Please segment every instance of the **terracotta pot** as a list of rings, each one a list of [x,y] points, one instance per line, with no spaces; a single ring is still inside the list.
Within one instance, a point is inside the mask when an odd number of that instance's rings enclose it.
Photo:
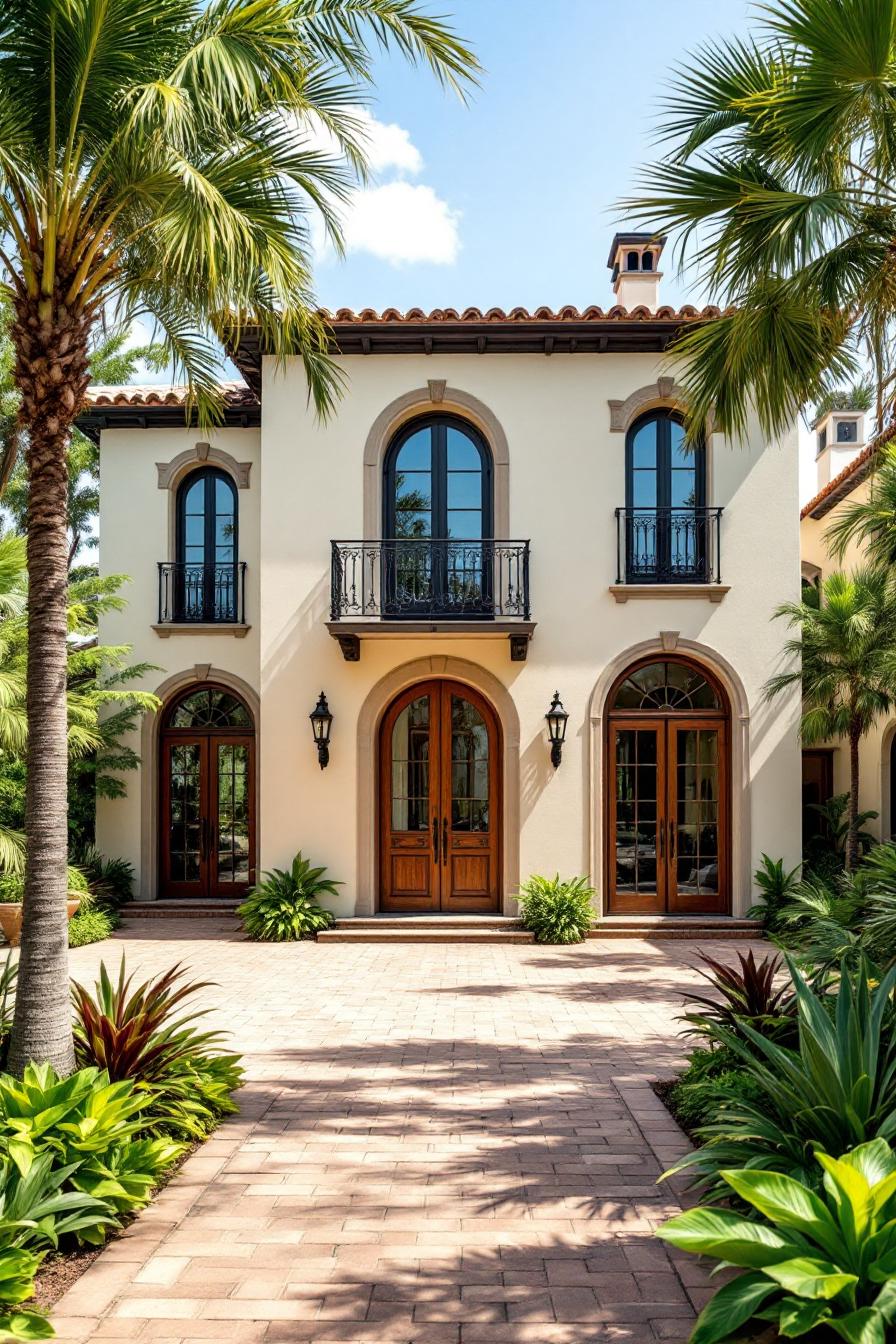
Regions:
[[[23,908],[21,902],[9,903],[0,903],[0,928],[10,947],[18,947],[20,940]],[[81,905],[80,898],[67,900],[67,915],[70,920]]]

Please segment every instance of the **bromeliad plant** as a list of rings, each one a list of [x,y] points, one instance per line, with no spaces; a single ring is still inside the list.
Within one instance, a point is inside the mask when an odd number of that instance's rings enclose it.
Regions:
[[[696,1006],[698,1010],[686,1012],[682,1017],[691,1033],[700,1036],[710,1035],[718,1025],[737,1034],[744,1022],[764,1036],[779,1039],[795,1036],[796,999],[790,983],[776,984],[782,965],[780,956],[770,955],[757,962],[751,949],[746,956],[738,954],[739,967],[731,967],[703,953],[700,958],[709,971],[697,969],[699,973],[717,993],[711,997],[688,990],[684,996],[687,1004]]]
[[[312,867],[299,850],[288,872],[276,868],[264,874],[263,879],[249,894],[237,911],[243,920],[246,932],[251,939],[263,941],[293,941],[310,937],[332,926],[335,917],[320,905],[320,896],[337,896],[337,889],[342,883],[325,877],[326,867]]]
[[[520,887],[519,896],[520,914],[525,928],[534,933],[537,942],[545,944],[566,944],[583,942],[594,921],[594,891],[585,877],[561,879],[558,874],[552,879],[537,875],[530,876]]]
[[[722,1287],[701,1312],[689,1344],[715,1344],[742,1339],[745,1327],[773,1322],[781,1338],[840,1339],[850,1344],[888,1344],[896,1326],[896,1157],[886,1141],[878,1139],[862,1144],[838,1159],[821,1151],[814,1155],[823,1177],[821,1192],[780,1173],[751,1169],[725,1170],[722,1174],[728,1188],[754,1211],[754,1221],[729,1210],[696,1208],[675,1216],[657,1234],[678,1249],[709,1256],[746,1271]]]

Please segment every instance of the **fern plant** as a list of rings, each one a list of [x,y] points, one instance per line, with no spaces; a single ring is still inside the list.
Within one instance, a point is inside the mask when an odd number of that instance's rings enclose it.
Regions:
[[[754,873],[754,882],[762,896],[762,902],[752,907],[748,912],[748,918],[761,919],[767,931],[774,933],[778,931],[782,909],[790,900],[799,879],[800,869],[799,864],[788,872],[785,868],[783,859],[773,860],[763,852],[759,868]]]
[[[521,887],[519,894],[520,913],[525,928],[533,932],[538,943],[559,944],[577,943],[584,940],[594,921],[593,897],[595,893],[585,877],[561,879],[558,874],[552,879],[533,874]]]
[[[261,941],[293,941],[311,937],[333,925],[334,915],[319,904],[319,897],[326,895],[335,896],[342,883],[325,877],[326,867],[313,867],[300,851],[295,857],[289,871],[274,869],[264,874],[262,879],[237,909],[249,938]]]

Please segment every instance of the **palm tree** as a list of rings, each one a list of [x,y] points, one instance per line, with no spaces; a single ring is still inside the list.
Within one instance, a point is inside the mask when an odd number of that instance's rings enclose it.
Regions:
[[[690,261],[713,298],[732,307],[713,322],[690,329],[675,346],[695,430],[711,411],[720,430],[741,435],[754,405],[766,432],[776,435],[790,425],[799,409],[856,370],[861,352],[873,370],[878,430],[882,428],[896,398],[896,136],[892,92],[896,71],[896,0],[770,0],[757,8],[758,26],[753,40],[732,40],[701,46],[674,77],[660,131],[667,155],[645,170],[637,195],[624,203],[652,228],[677,235],[680,258]]]
[[[848,501],[839,508],[837,517],[826,530],[825,537],[833,552],[841,561],[851,543],[863,543],[869,561],[885,566],[896,567],[896,446],[890,444],[884,449],[881,444],[881,455],[871,478],[867,497]]]
[[[28,757],[24,922],[10,1066],[19,1072],[30,1058],[49,1061],[63,1073],[74,1065],[67,993],[66,884],[66,701],[67,457],[71,431],[88,383],[91,336],[106,313],[125,323],[141,312],[155,321],[191,388],[190,406],[208,423],[217,411],[218,334],[254,324],[275,356],[301,355],[311,397],[320,413],[330,409],[341,383],[329,356],[328,326],[315,314],[309,259],[308,212],[318,210],[331,237],[340,245],[339,210],[365,160],[360,126],[350,112],[372,80],[372,52],[390,46],[412,61],[426,63],[442,82],[461,91],[477,69],[473,56],[443,22],[422,12],[413,0],[25,0],[6,0],[0,9],[0,258],[15,318],[11,330],[28,476],[28,569],[31,587],[27,675]],[[334,136],[344,155],[336,158],[319,149],[321,129]]]
[[[784,652],[795,664],[767,681],[765,691],[770,698],[801,683],[803,696],[802,737],[808,745],[842,736],[848,739],[850,777],[846,866],[853,870],[859,856],[859,744],[881,714],[888,713],[893,703],[896,680],[896,584],[890,570],[871,566],[848,573],[834,572],[823,581],[817,600],[784,604],[777,612],[798,634],[785,642]]]

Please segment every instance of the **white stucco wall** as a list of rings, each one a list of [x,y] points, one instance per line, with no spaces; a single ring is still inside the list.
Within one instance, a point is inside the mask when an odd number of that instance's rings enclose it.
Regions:
[[[622,399],[670,370],[653,355],[499,355],[480,357],[371,356],[345,359],[349,385],[337,415],[322,425],[308,408],[300,363],[278,370],[265,361],[262,431],[224,430],[210,439],[238,459],[253,461],[250,489],[240,491],[241,558],[248,562],[248,638],[189,635],[162,640],[150,629],[156,613],[156,562],[168,556],[170,496],[156,486],[156,461],[169,461],[201,436],[183,429],[107,431],[102,442],[101,560],[103,571],[132,574],[128,609],[103,621],[102,639],[132,644],[135,658],[159,665],[144,683],[152,689],[202,663],[228,671],[260,693],[260,867],[285,866],[300,846],[344,882],[337,905],[342,914],[369,907],[373,899],[365,860],[376,836],[359,833],[359,795],[370,783],[359,767],[358,717],[383,678],[401,679],[401,666],[429,656],[474,664],[505,687],[519,723],[519,872],[589,873],[601,889],[604,873],[594,870],[602,782],[596,778],[603,707],[595,692],[612,662],[671,631],[723,673],[733,668],[733,735],[740,735],[743,776],[732,780],[739,860],[733,883],[735,914],[752,903],[749,878],[763,850],[795,864],[800,852],[798,696],[765,704],[761,687],[778,663],[784,630],[770,618],[776,606],[799,591],[797,436],[768,447],[754,428],[749,445],[730,446],[718,435],[710,442],[708,504],[723,505],[722,579],[731,588],[723,602],[654,597],[617,604],[608,588],[616,579],[615,508],[625,502],[625,434],[610,432],[609,398]],[[423,636],[361,641],[361,663],[347,663],[328,632],[330,541],[363,536],[363,453],[370,428],[385,406],[439,378],[483,402],[500,422],[510,446],[510,538],[531,539],[531,614],[538,623],[526,663],[511,663],[506,638]],[[128,799],[99,805],[100,848],[144,866],[143,897],[154,897],[145,854],[156,843],[141,820],[155,781],[128,780]],[[334,716],[329,768],[318,768],[307,717],[323,688]],[[544,715],[556,688],[571,716],[561,768],[550,766]]]

